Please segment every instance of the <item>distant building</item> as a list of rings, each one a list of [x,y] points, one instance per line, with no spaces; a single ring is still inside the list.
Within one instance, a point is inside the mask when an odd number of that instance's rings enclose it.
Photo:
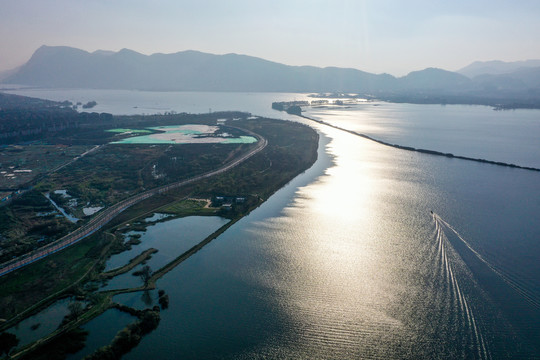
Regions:
[[[223,209],[227,211],[230,211],[232,208],[232,204],[230,203],[223,203],[221,207]]]
[[[215,196],[213,199],[212,203],[214,207],[228,208],[232,208],[233,204],[241,204],[245,202],[247,198],[244,196],[225,196],[221,195],[219,196]]]

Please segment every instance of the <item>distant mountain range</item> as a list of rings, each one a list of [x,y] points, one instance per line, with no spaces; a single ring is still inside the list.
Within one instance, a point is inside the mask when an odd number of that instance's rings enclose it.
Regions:
[[[457,71],[457,72],[470,78],[482,75],[496,75],[509,74],[515,72],[519,70],[524,70],[527,68],[536,68],[540,67],[540,60],[528,60],[524,61],[506,62],[500,61],[494,60],[496,61],[478,61],[471,64]]]
[[[7,70],[3,71],[0,71],[0,83],[1,83],[6,79],[15,74],[16,74],[19,69],[20,68],[16,68],[14,69]]]
[[[373,74],[355,69],[330,67],[324,68],[309,66],[290,66],[250,56],[233,54],[217,55],[193,51],[185,51],[172,54],[161,54],[145,55],[126,49],[115,52],[99,50],[91,53],[76,48],[41,46],[33,55],[30,60],[12,73],[5,76],[2,82],[6,83],[53,88],[81,88],[128,89],[166,91],[211,91],[353,93],[365,94],[396,101],[460,103],[486,103],[493,104],[540,103],[540,59],[517,63],[487,62],[474,63],[456,72],[433,68],[412,72],[406,76],[398,78],[387,74]]]

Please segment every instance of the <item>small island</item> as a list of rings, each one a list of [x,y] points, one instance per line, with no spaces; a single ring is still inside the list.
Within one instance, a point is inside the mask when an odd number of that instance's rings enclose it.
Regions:
[[[87,102],[88,103],[82,105],[82,108],[85,109],[90,109],[96,106],[97,104],[97,102],[95,101],[91,101]]]

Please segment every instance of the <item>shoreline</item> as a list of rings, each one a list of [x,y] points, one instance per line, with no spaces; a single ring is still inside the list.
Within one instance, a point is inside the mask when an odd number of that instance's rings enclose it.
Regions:
[[[85,224],[63,237],[41,248],[17,258],[4,263],[0,264],[0,277],[22,268],[73,245],[99,230],[115,217],[126,209],[152,196],[163,193],[169,190],[180,187],[223,173],[232,168],[238,165],[264,149],[268,143],[265,138],[246,129],[242,129],[258,139],[258,143],[256,147],[247,153],[217,169],[188,179],[161,186],[135,195],[109,207]]]
[[[314,152],[301,161],[303,166],[289,169],[290,174],[287,178],[285,183],[278,178],[274,186],[267,188],[261,193],[256,202],[249,204],[249,208],[231,217],[231,220],[198,243],[155,271],[153,273],[147,284],[129,288],[90,292],[97,295],[99,301],[77,320],[67,324],[60,329],[26,346],[19,348],[13,356],[17,358],[34,351],[72,329],[77,327],[98,316],[114,305],[112,298],[116,294],[148,290],[156,287],[156,281],[214,240],[237,222],[245,217],[262,204],[272,195],[299,175],[311,168],[318,158],[319,135],[312,127],[313,136],[306,136],[305,140],[310,142],[314,147]],[[211,174],[216,171],[220,174],[224,174],[228,170],[235,172],[241,170],[231,170],[234,166],[242,163],[253,155],[265,149],[267,144],[272,146],[274,139],[280,139],[274,132],[273,122],[268,128],[265,133],[255,133],[247,128],[243,130],[259,138],[259,145],[247,153],[230,162],[224,167],[202,175],[202,186],[212,187]],[[68,288],[64,288],[37,304],[0,324],[0,329],[5,330],[28,316],[36,313],[47,307],[50,303],[60,296],[64,295],[73,287],[72,283]],[[124,266],[107,272],[101,271],[95,275],[102,278],[112,274],[116,275],[129,271],[138,263],[144,260],[155,249],[150,249],[138,255]],[[101,256],[91,269],[82,276],[77,282],[85,281],[89,272],[100,262]],[[303,127],[310,128],[305,125],[292,123],[298,132]],[[170,184],[161,189],[163,193],[174,188]],[[305,151],[305,149],[298,148],[296,152]],[[113,224],[113,227],[118,227],[122,224]],[[86,298],[87,294],[79,296]],[[279,142],[275,146],[279,149]],[[264,186],[264,182],[258,186]],[[132,222],[131,218],[126,220]],[[246,166],[250,166],[248,161]],[[110,247],[113,242],[109,242]]]

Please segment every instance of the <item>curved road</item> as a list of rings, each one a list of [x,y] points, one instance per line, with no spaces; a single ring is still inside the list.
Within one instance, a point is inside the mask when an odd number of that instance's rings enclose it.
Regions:
[[[204,179],[223,173],[238,165],[262,150],[267,146],[267,140],[261,136],[248,130],[237,128],[257,138],[258,142],[257,146],[248,153],[220,168],[194,177],[189,179],[173,183],[156,188],[148,190],[124,200],[108,208],[101,212],[84,225],[67,235],[43,247],[2,264],[0,264],[0,276],[2,276],[39,260],[70,246],[90,235],[101,228],[124,210],[156,194],[161,193]]]

